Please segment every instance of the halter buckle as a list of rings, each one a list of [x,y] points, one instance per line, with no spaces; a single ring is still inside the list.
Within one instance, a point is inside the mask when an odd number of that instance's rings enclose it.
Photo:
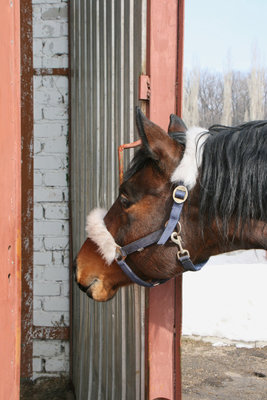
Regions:
[[[184,202],[185,202],[188,196],[188,191],[186,187],[182,185],[180,185],[176,187],[173,192],[173,199],[176,203],[180,204]],[[178,190],[184,192],[185,194],[183,198],[177,198],[176,195],[176,191]]]

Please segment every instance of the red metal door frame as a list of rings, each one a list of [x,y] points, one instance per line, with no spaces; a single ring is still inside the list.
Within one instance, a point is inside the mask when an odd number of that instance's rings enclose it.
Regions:
[[[170,113],[176,113],[181,116],[182,92],[183,44],[184,0],[148,0],[148,52],[147,57],[148,73],[150,77],[151,91],[150,101],[148,107],[148,114],[150,119],[167,130]],[[181,309],[182,305],[181,292],[182,282],[181,278],[176,278],[161,286],[149,291],[148,312],[148,372],[149,400],[161,397],[171,400],[181,400],[180,342],[181,328]]]
[[[20,366],[20,322],[21,284],[21,252],[20,248],[21,234],[21,152],[20,101],[20,1],[2,0],[0,18],[0,148],[0,185],[1,189],[0,204],[0,319],[1,323],[0,336],[0,352],[1,356],[0,369],[0,398],[14,400],[19,399]]]

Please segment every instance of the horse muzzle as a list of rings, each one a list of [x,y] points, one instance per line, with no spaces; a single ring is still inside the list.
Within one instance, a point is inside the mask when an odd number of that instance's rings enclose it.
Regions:
[[[108,265],[106,261],[99,252],[98,246],[90,239],[88,237],[80,250],[73,264],[73,271],[75,280],[80,289],[89,297],[97,301],[101,301],[101,302],[109,300],[114,296],[118,289],[117,283],[124,280],[127,282],[127,278],[115,262],[111,265]]]

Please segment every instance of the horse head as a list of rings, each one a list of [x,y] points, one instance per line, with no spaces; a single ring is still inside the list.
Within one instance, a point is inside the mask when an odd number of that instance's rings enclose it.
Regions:
[[[142,143],[119,189],[119,196],[106,214],[104,210],[94,209],[88,217],[87,230],[88,237],[80,250],[76,259],[76,278],[80,288],[95,300],[104,301],[113,297],[119,287],[130,284],[131,280],[127,277],[115,261],[116,242],[120,247],[134,241],[162,227],[166,222],[171,206],[171,196],[172,188],[171,175],[181,160],[184,152],[186,128],[181,119],[171,114],[168,133],[146,118],[137,108],[136,121],[140,138]],[[137,252],[127,257],[127,262],[137,275],[146,280],[161,278],[168,278],[177,274],[177,266],[175,260],[175,253],[167,251],[165,255],[162,246],[153,245],[141,252]],[[170,136],[174,133],[181,137],[176,141]]]

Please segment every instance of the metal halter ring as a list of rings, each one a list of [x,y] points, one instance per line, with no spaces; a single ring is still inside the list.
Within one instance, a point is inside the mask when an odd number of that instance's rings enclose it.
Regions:
[[[179,204],[185,202],[188,196],[188,191],[186,187],[181,185],[179,186],[178,186],[174,189],[173,194],[173,200],[177,203]],[[177,190],[179,190],[185,192],[185,195],[183,199],[179,198],[178,199],[175,195]]]
[[[120,246],[117,246],[116,249],[116,260],[125,260],[126,258],[125,254],[124,256],[123,254]]]

